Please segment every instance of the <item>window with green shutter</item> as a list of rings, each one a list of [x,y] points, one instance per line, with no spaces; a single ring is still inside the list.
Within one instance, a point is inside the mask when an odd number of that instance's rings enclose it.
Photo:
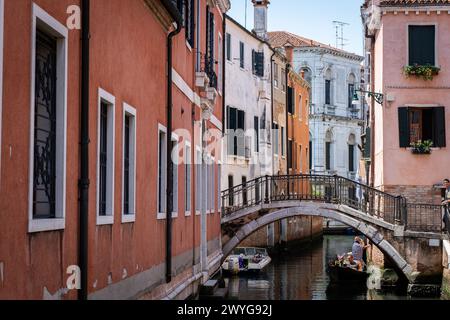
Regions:
[[[413,26],[409,26],[409,65],[430,65],[435,66],[435,26]]]
[[[406,148],[410,147],[412,143],[416,143],[419,141],[425,141],[429,140],[433,142],[433,146],[439,148],[446,147],[445,109],[444,107],[422,108],[402,107],[398,109],[399,127],[399,139],[401,148]]]

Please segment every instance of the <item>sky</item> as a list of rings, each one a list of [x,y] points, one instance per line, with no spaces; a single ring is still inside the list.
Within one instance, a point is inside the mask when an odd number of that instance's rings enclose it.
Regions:
[[[344,38],[348,39],[343,50],[362,55],[363,47],[363,32],[360,14],[360,6],[364,0],[271,0],[268,13],[268,31],[286,31],[330,45],[336,46],[336,30],[333,25],[333,21],[341,21],[349,24],[344,27]],[[233,18],[243,25],[245,25],[245,9],[247,5],[247,29],[253,29],[253,5],[251,0],[231,0],[231,10],[227,13]]]

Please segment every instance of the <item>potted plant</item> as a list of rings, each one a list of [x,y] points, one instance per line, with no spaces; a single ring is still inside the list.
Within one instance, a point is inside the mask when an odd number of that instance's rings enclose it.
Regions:
[[[408,77],[413,76],[424,79],[424,80],[429,81],[433,80],[434,76],[439,74],[440,70],[440,68],[429,64],[423,65],[413,64],[415,65],[409,66],[409,65],[404,67],[403,70],[404,74]]]
[[[423,141],[419,140],[417,142],[413,143],[411,143],[411,148],[413,154],[431,154],[431,149],[433,145],[433,142],[430,140]]]

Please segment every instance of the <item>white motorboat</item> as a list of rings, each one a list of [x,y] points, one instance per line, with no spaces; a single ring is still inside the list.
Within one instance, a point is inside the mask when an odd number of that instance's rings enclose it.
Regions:
[[[227,272],[233,273],[235,274],[243,272],[258,272],[264,269],[271,261],[266,249],[264,248],[243,247],[239,247],[234,249],[231,255],[228,256],[222,265],[222,269]]]

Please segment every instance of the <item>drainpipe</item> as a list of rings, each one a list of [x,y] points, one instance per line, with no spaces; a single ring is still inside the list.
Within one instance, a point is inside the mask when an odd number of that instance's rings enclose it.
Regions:
[[[81,105],[80,124],[81,128],[80,133],[80,158],[81,162],[80,167],[79,194],[79,249],[78,256],[81,273],[81,288],[78,292],[78,300],[87,300],[88,296],[88,221],[89,187],[90,183],[89,178],[89,97],[89,65],[90,61],[89,57],[90,49],[90,0],[82,0],[82,28],[81,51]]]
[[[289,148],[289,118],[288,105],[289,97],[288,99],[289,92],[288,87],[289,89],[289,71],[291,66],[290,63],[287,63],[286,66],[285,78],[286,84],[286,106],[285,110],[286,116],[286,148],[287,162],[286,160],[287,172],[288,179],[287,192],[288,197],[290,193],[290,183],[289,178],[290,172],[289,163],[290,159]]]
[[[371,102],[371,115],[370,122],[371,132],[370,130],[371,136],[370,135],[371,142],[371,167],[370,172],[371,170],[370,186],[373,187],[375,186],[375,99],[376,98],[372,97]],[[371,91],[375,93],[375,73],[374,75],[375,70],[374,65],[375,67],[375,36],[368,36],[371,40],[371,78],[372,76],[371,83]]]
[[[272,49],[273,53],[270,60],[271,62],[271,114],[272,122],[270,130],[272,130],[272,138],[274,133],[273,131],[274,123],[274,83],[273,85],[274,77],[273,73],[274,67],[274,61],[273,57],[276,55],[275,49]],[[275,146],[272,145],[272,175],[275,175],[275,170],[274,158],[275,154],[274,152]]]
[[[172,280],[172,275],[171,271],[172,267],[172,222],[173,200],[173,163],[171,158],[172,150],[172,113],[173,103],[172,80],[172,62],[173,58],[172,51],[173,44],[172,40],[182,30],[182,19],[177,10],[173,6],[170,0],[164,0],[163,3],[166,8],[173,17],[175,21],[176,29],[169,33],[167,40],[167,121],[167,153],[166,157],[167,165],[167,178],[166,201],[166,283],[170,283]]]
[[[222,47],[223,45],[222,54],[222,137],[226,136],[225,135],[225,127],[223,119],[225,119],[226,115],[225,116],[226,104],[226,84],[225,86],[226,76],[225,74],[226,70],[226,18],[227,16],[225,12],[223,15],[223,22],[222,26],[223,30],[223,36]]]

